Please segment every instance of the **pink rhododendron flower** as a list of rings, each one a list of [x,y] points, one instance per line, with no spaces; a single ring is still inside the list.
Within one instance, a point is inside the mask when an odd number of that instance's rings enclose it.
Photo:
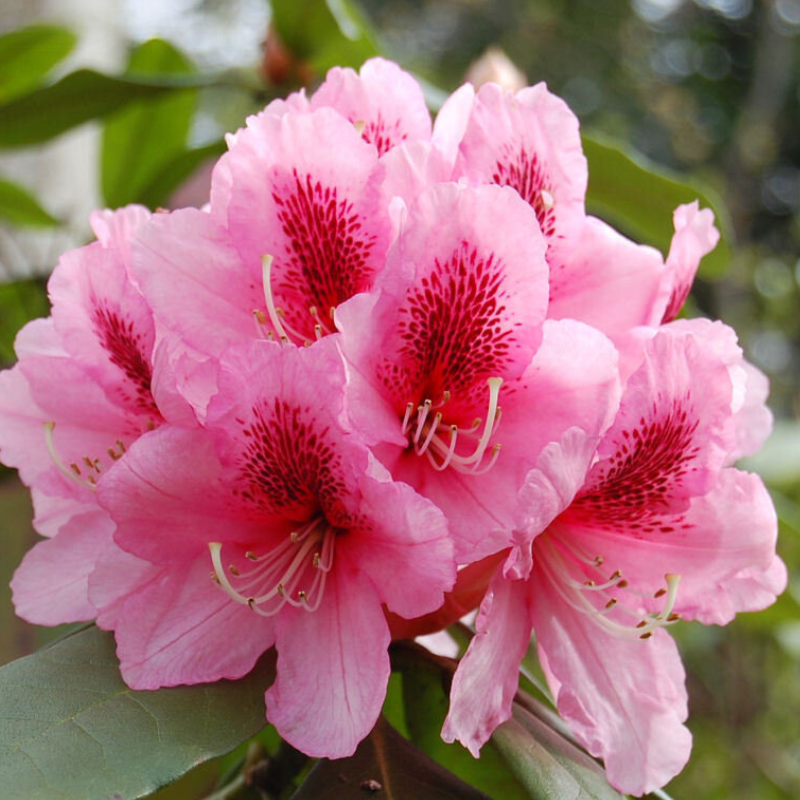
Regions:
[[[109,467],[123,456],[132,442],[164,421],[152,392],[154,329],[151,311],[128,276],[131,237],[150,215],[143,207],[132,206],[119,211],[94,214],[92,223],[100,241],[63,255],[48,285],[53,306],[52,319],[34,321],[21,331],[17,341],[18,364],[11,370],[0,374],[0,446],[4,463],[18,468],[23,481],[32,488],[36,507],[35,528],[50,539],[33,547],[11,581],[17,613],[33,623],[50,624],[95,618],[97,611],[88,598],[88,578],[104,550],[111,546],[113,524],[96,502],[96,489]]]
[[[343,333],[343,346],[360,392],[353,404],[354,418],[373,444],[384,443],[377,451],[393,475],[409,483],[440,506],[449,518],[460,562],[477,560],[503,547],[517,488],[543,446],[573,424],[598,434],[612,419],[617,398],[616,354],[608,340],[590,327],[570,321],[544,323],[547,299],[547,270],[544,241],[530,207],[511,189],[492,186],[473,188],[444,183],[421,195],[389,257],[377,290],[355,298],[338,308],[336,320]]]
[[[364,141],[350,122],[327,107],[310,113],[286,112],[282,117],[266,112],[248,119],[248,127],[237,134],[224,163],[228,191],[212,195],[211,214],[186,209],[158,217],[139,235],[134,257],[133,271],[160,324],[202,355],[218,356],[227,344],[261,338],[287,339],[298,344],[310,342],[333,330],[332,309],[356,293],[367,290],[383,267],[390,229],[389,216],[378,187],[383,173],[375,148]]]
[[[451,546],[443,513],[408,486],[394,481],[344,423],[345,369],[334,338],[305,350],[257,341],[227,350],[220,360],[219,391],[210,403],[204,429],[190,430],[167,425],[141,438],[98,487],[99,499],[117,523],[116,541],[123,549],[159,567],[159,578],[129,593],[114,623],[123,676],[130,686],[142,689],[239,677],[249,672],[259,655],[275,643],[278,653],[277,680],[267,693],[267,716],[285,739],[312,756],[348,756],[374,724],[382,705],[389,673],[387,648],[390,636],[382,605],[407,618],[436,610],[456,577]],[[216,584],[208,579],[212,562]]]
[[[545,450],[519,493],[518,524],[507,561],[494,580],[477,621],[478,632],[456,675],[444,737],[461,739],[475,754],[497,725],[508,717],[517,681],[517,667],[534,629],[543,665],[561,712],[582,744],[605,761],[610,781],[622,791],[639,795],[664,784],[685,765],[692,739],[682,724],[687,714],[682,665],[673,642],[663,629],[682,617],[709,623],[727,623],[736,611],[754,610],[772,602],[784,578],[775,557],[776,517],[767,493],[758,477],[726,467],[736,443],[729,364],[691,332],[666,328],[646,344],[644,363],[628,382],[614,426],[599,440],[574,427]]]

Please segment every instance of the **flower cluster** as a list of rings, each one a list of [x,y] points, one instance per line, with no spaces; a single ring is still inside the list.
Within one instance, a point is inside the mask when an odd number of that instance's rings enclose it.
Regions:
[[[587,172],[576,116],[542,84],[512,94],[492,85],[455,91],[432,123],[418,84],[394,64],[374,58],[359,73],[335,68],[316,92],[273,102],[228,139],[229,149],[215,167],[208,207],[155,213],[136,206],[92,216],[97,241],[63,256],[49,284],[53,316],[26,325],[17,340],[18,365],[0,375],[1,456],[33,490],[36,529],[47,538],[28,553],[12,581],[17,613],[43,625],[91,619],[115,633],[123,679],[137,690],[242,677],[269,647],[277,648],[277,679],[266,693],[266,715],[285,739],[311,756],[348,756],[377,720],[387,687],[389,640],[441,628],[482,601],[475,636],[457,671],[443,736],[477,750],[509,715],[521,660],[534,630],[542,663],[562,714],[587,750],[604,759],[612,783],[636,795],[663,784],[685,764],[690,746],[682,665],[667,628],[683,617],[716,624],[770,604],[786,580],[775,551],[776,519],[761,480],[731,465],[760,446],[771,426],[765,377],[744,360],[733,332],[718,321],[675,320],[701,259],[718,241],[711,213],[693,204],[677,208],[670,254],[633,243],[585,211]]]

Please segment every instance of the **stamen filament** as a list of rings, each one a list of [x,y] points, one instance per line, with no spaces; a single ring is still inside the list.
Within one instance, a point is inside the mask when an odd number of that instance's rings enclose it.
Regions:
[[[55,466],[66,478],[82,487],[95,491],[96,487],[95,479],[91,475],[86,482],[80,476],[80,470],[76,463],[71,464],[71,470],[66,467],[57,453],[54,442],[53,433],[56,424],[53,420],[43,423],[46,446],[49,454]],[[90,468],[100,471],[96,465],[98,462],[93,462],[85,456]]]
[[[279,318],[279,315],[275,306],[271,288],[271,268],[273,260],[273,255],[262,255],[262,279],[265,299],[269,318],[278,336],[282,343],[288,343],[289,340],[285,330]]]

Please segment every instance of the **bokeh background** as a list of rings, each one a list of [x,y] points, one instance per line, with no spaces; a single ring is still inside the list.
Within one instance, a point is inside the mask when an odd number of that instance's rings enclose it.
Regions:
[[[542,80],[570,103],[588,133],[610,136],[674,173],[701,183],[725,202],[732,256],[701,272],[686,313],[723,319],[737,330],[746,353],[771,378],[776,430],[765,449],[745,465],[761,473],[773,493],[782,523],[779,550],[792,572],[788,591],[768,612],[743,616],[723,629],[683,623],[675,629],[687,668],[695,752],[689,767],[666,789],[675,799],[781,800],[800,796],[800,0],[361,0],[359,4],[329,3],[363,19],[373,45],[438,88],[451,91],[469,75],[517,80],[514,67],[532,83]],[[133,48],[156,36],[171,43],[177,52],[170,67],[222,77],[187,98],[193,110],[180,152],[157,155],[179,159],[188,148],[193,154],[161,189],[160,205],[201,204],[221,136],[272,97],[319,78],[324,61],[308,41],[280,42],[271,23],[272,11],[267,0],[0,0],[0,34],[34,23],[64,24],[77,35],[73,51],[52,71],[51,79],[83,65],[111,74],[124,72]],[[25,216],[0,197],[0,367],[13,363],[13,334],[27,319],[47,313],[45,282],[61,251],[89,240],[88,215],[93,208],[129,201],[135,176],[110,177],[106,165],[115,155],[103,126],[113,125],[114,116],[78,127],[39,146],[0,150],[0,177],[30,191],[46,217]],[[6,584],[24,552],[34,543],[29,499],[11,471],[0,469],[0,664],[30,652],[55,634],[15,620]],[[213,777],[213,766],[171,791],[170,797],[195,797]],[[359,63],[364,41],[355,37],[324,57]]]

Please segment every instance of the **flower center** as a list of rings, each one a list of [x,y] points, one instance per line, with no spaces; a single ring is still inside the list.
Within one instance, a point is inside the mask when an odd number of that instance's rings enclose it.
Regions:
[[[423,400],[422,404],[415,407],[413,402],[407,402],[401,432],[409,437],[409,444],[417,455],[425,455],[436,470],[443,471],[449,466],[457,471],[470,474],[481,474],[491,469],[499,455],[501,446],[498,442],[490,446],[491,439],[497,430],[502,414],[498,401],[502,377],[487,378],[489,390],[488,410],[485,419],[476,418],[469,429],[445,422],[443,409],[451,399],[451,393],[445,390],[436,404],[430,399]],[[457,443],[462,441],[469,442],[472,451],[456,453]],[[488,449],[490,454],[488,461],[483,461]]]
[[[633,591],[619,569],[609,575],[601,570],[605,560],[602,555],[590,556],[569,536],[552,529],[536,541],[538,562],[551,580],[562,599],[576,610],[587,615],[603,630],[619,638],[632,639],[649,639],[656,629],[671,625],[680,620],[680,615],[673,611],[677,597],[680,575],[668,573],[664,576],[665,585],[651,595]],[[642,602],[646,600],[651,607],[654,599],[664,602],[658,611],[647,610]]]
[[[225,571],[222,561],[222,544],[217,542],[208,543],[214,569],[211,577],[234,601],[247,605],[261,616],[273,616],[287,604],[313,612],[318,608],[323,597],[327,575],[333,566],[336,532],[321,514],[294,532],[262,556],[249,551],[244,555],[253,568],[242,570],[231,563]]]

